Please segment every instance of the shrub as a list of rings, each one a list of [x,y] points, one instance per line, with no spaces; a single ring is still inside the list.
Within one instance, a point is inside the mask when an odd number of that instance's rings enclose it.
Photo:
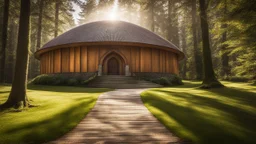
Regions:
[[[237,76],[233,76],[231,77],[227,77],[223,79],[225,80],[235,82],[248,82],[249,80],[249,78],[245,77]]]
[[[34,84],[49,85],[52,83],[54,83],[54,81],[55,81],[53,77],[49,76],[50,75],[42,74],[44,75],[40,75],[33,79],[31,83]]]
[[[174,85],[183,85],[182,79],[176,75],[171,75],[173,76],[169,77],[169,81]]]
[[[172,84],[169,80],[169,79],[165,77],[160,77],[162,78],[159,78],[151,80],[152,82],[165,86],[171,86]]]
[[[133,76],[135,76],[139,79],[143,79],[144,80],[153,82],[161,85],[168,86],[179,85],[183,85],[182,79],[178,76],[174,74],[166,73],[152,73],[144,72],[140,73],[136,72],[138,73],[133,73]]]
[[[96,77],[96,75],[90,76],[92,75],[87,75],[83,77],[83,75],[77,74],[73,75],[65,74],[52,74],[46,75],[48,74],[43,74],[38,76],[28,83],[31,83],[29,84],[42,85],[51,85],[68,86],[72,86],[88,84],[89,82],[90,81]]]
[[[70,79],[68,79],[67,84],[67,85],[72,86],[79,85],[79,83],[78,79],[72,78]]]

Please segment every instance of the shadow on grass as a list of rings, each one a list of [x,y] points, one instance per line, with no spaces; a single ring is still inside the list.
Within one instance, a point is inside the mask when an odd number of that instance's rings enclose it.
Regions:
[[[176,86],[172,88],[195,88],[201,86],[201,81],[183,81],[184,85]]]
[[[256,131],[255,133],[256,125],[255,126],[256,117],[255,112],[248,111],[240,107],[240,105],[233,105],[228,101],[225,102],[217,100],[212,97],[208,97],[197,95],[192,94],[188,92],[177,92],[165,90],[157,89],[159,90],[150,90],[153,91],[164,93],[164,96],[159,96],[147,94],[142,97],[144,102],[157,109],[163,112],[176,121],[181,125],[187,130],[194,135],[199,139],[199,143],[216,144],[224,144],[228,143],[232,144],[236,143],[243,144],[256,143],[255,136],[256,138]],[[248,105],[255,108],[256,103],[255,98],[256,97],[255,93],[241,91],[231,88],[221,88],[223,89],[204,90],[220,96],[221,97],[226,97],[232,99],[238,100],[241,105]],[[176,129],[171,129],[177,132],[181,130],[180,128]],[[160,118],[159,120],[164,123]],[[168,95],[168,97],[164,97]]]
[[[0,91],[0,94],[10,93],[10,91]]]
[[[28,90],[32,90],[45,91],[57,92],[74,93],[97,93],[109,91],[112,89],[102,88],[92,88],[82,87],[78,87],[62,86],[53,86],[37,85],[28,85]]]
[[[89,111],[91,109],[81,110],[87,108],[84,106],[92,105],[95,100],[96,99],[88,99],[90,98],[84,99],[85,98],[82,99],[76,99],[76,100],[78,104],[58,114],[41,121],[27,124],[16,127],[7,131],[6,130],[6,134],[10,134],[19,132],[20,131],[27,132],[22,136],[21,140],[25,140],[21,142],[24,143],[41,143],[50,141],[55,139],[63,135],[69,131],[77,125],[85,116]],[[21,143],[20,140],[19,143]]]

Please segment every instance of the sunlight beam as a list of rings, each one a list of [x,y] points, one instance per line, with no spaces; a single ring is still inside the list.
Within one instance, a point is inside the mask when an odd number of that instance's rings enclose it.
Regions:
[[[107,19],[112,20],[113,21],[118,19],[119,17],[118,12],[118,8],[119,4],[118,0],[115,0],[113,5],[112,9],[111,9]]]

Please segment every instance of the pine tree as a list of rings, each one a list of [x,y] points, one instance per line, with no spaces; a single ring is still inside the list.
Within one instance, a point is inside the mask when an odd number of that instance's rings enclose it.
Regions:
[[[19,27],[18,39],[17,52],[17,56],[15,69],[14,80],[13,82],[11,91],[7,101],[2,106],[1,104],[1,108],[7,108],[14,107],[19,108],[26,107],[29,105],[28,100],[26,95],[27,83],[28,64],[29,60],[29,35],[30,15],[30,0],[21,0],[20,18]]]
[[[1,47],[2,45],[0,56],[0,61],[1,59],[0,66],[0,83],[4,83],[5,81],[5,68],[6,52],[7,36],[8,27],[9,11],[9,5],[10,1],[8,0],[4,0],[4,12],[3,17],[2,34],[2,43]]]
[[[212,64],[212,58],[210,46],[209,31],[209,29],[207,17],[207,9],[206,5],[205,0],[199,0],[200,8],[201,27],[202,31],[203,49],[203,61],[204,75],[203,82],[201,87],[204,88],[222,87],[223,86],[217,79],[214,72]]]

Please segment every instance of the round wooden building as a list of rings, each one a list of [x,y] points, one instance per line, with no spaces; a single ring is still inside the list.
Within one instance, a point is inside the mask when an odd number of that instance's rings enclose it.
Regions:
[[[119,21],[99,21],[82,25],[66,32],[50,41],[36,52],[36,58],[40,60],[41,74],[68,73],[75,73],[98,72],[98,76],[105,75],[124,75],[129,76],[134,73],[146,72],[157,73],[169,73],[178,74],[178,61],[184,58],[183,52],[173,44],[154,33],[144,28],[127,22]]]

